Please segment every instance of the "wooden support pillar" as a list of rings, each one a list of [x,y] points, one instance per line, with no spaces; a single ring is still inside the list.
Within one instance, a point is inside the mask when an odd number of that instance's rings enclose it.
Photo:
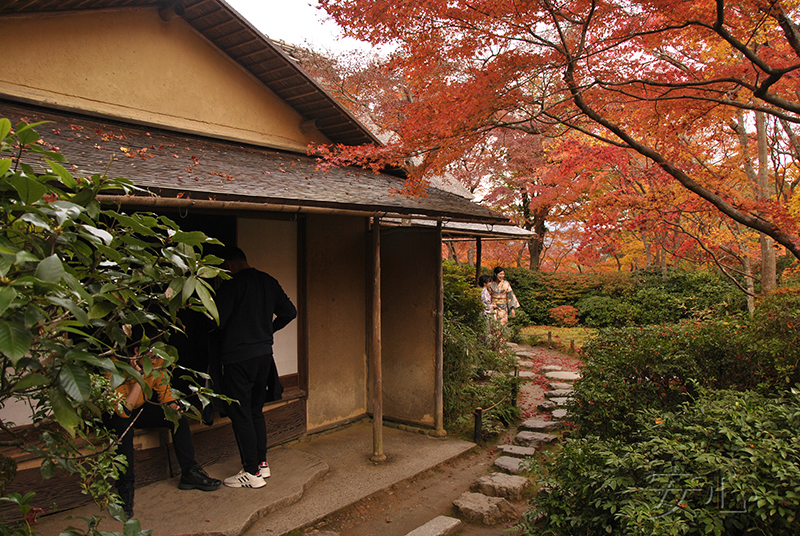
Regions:
[[[480,277],[481,273],[482,251],[482,242],[480,237],[476,237],[476,253],[475,262],[476,274],[475,276],[476,286],[478,285],[478,281]]]
[[[373,385],[373,453],[371,458],[372,462],[384,462],[386,457],[383,451],[383,436],[382,432],[383,416],[382,369],[381,313],[381,283],[380,238],[380,218],[374,217],[372,227],[372,245],[371,249],[372,257],[372,332],[370,342],[370,350]]]
[[[443,302],[444,295],[443,288],[443,277],[442,256],[438,254],[436,281],[436,302],[437,306],[436,317],[436,353],[435,357],[434,424],[435,428],[430,434],[435,437],[444,437],[446,434],[443,424],[443,315],[443,311],[444,307]],[[440,245],[442,240],[442,222],[440,219],[437,223],[438,240]]]

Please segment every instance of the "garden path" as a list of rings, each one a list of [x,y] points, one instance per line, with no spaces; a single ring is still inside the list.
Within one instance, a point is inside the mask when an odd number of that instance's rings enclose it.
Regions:
[[[438,516],[447,516],[464,520],[464,517],[452,503],[467,492],[478,478],[503,470],[494,465],[497,460],[507,456],[499,446],[514,444],[518,431],[517,427],[511,427],[491,444],[480,445],[468,453],[435,469],[375,494],[330,516],[301,533],[331,536],[403,536]],[[522,422],[540,418],[550,420],[549,412],[542,413],[538,406],[544,402],[552,380],[547,379],[544,374],[549,367],[560,367],[564,371],[577,372],[582,362],[577,358],[554,349],[524,345],[511,345],[517,354],[520,367],[520,375],[524,378],[518,400]],[[508,529],[515,524],[512,520],[492,526],[463,522],[455,534],[459,536],[508,536]],[[528,508],[527,499],[510,503],[520,517]]]

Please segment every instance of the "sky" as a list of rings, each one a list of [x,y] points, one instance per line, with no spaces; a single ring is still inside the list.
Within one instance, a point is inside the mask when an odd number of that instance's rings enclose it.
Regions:
[[[342,38],[338,25],[331,20],[326,20],[328,14],[323,10],[316,8],[316,0],[225,0],[231,6],[268,37],[274,40],[280,40],[296,45],[312,45],[313,49],[322,52],[328,51],[341,52],[356,49],[369,50],[369,46],[352,38]]]

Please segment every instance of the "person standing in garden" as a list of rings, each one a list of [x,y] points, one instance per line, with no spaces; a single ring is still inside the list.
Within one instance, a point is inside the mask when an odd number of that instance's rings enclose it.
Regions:
[[[494,279],[489,285],[488,289],[491,297],[492,308],[496,319],[502,327],[507,324],[509,317],[514,317],[516,309],[521,306],[515,296],[510,284],[505,279],[505,272],[503,268],[499,266],[494,269]]]
[[[227,406],[226,413],[230,417],[242,464],[242,471],[223,481],[226,486],[238,488],[261,488],[271,473],[267,458],[267,430],[262,408],[266,402],[280,399],[283,390],[273,356],[274,333],[283,328],[296,318],[298,311],[275,278],[250,266],[243,251],[237,247],[228,247],[221,254],[232,277],[221,284],[216,296],[219,313],[221,338],[219,358],[222,372],[222,393],[235,401]]]

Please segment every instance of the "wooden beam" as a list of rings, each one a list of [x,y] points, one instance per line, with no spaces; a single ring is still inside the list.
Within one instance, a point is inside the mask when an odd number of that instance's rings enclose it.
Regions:
[[[372,329],[370,349],[373,383],[373,453],[370,461],[381,463],[385,461],[386,457],[383,451],[383,436],[382,432],[383,420],[382,371],[381,311],[381,274],[380,251],[380,218],[374,217],[372,228],[372,245],[371,249],[372,255]]]
[[[443,425],[443,311],[444,308],[443,301],[444,294],[443,289],[443,270],[441,250],[442,238],[442,220],[437,220],[437,242],[439,246],[437,253],[436,288],[436,327],[435,375],[434,398],[434,429],[430,433],[431,436],[438,437],[443,437],[447,435]]]
[[[478,281],[480,277],[481,273],[482,253],[482,242],[481,237],[476,237],[476,257],[475,261],[476,273],[475,277],[476,285],[478,285]]]

